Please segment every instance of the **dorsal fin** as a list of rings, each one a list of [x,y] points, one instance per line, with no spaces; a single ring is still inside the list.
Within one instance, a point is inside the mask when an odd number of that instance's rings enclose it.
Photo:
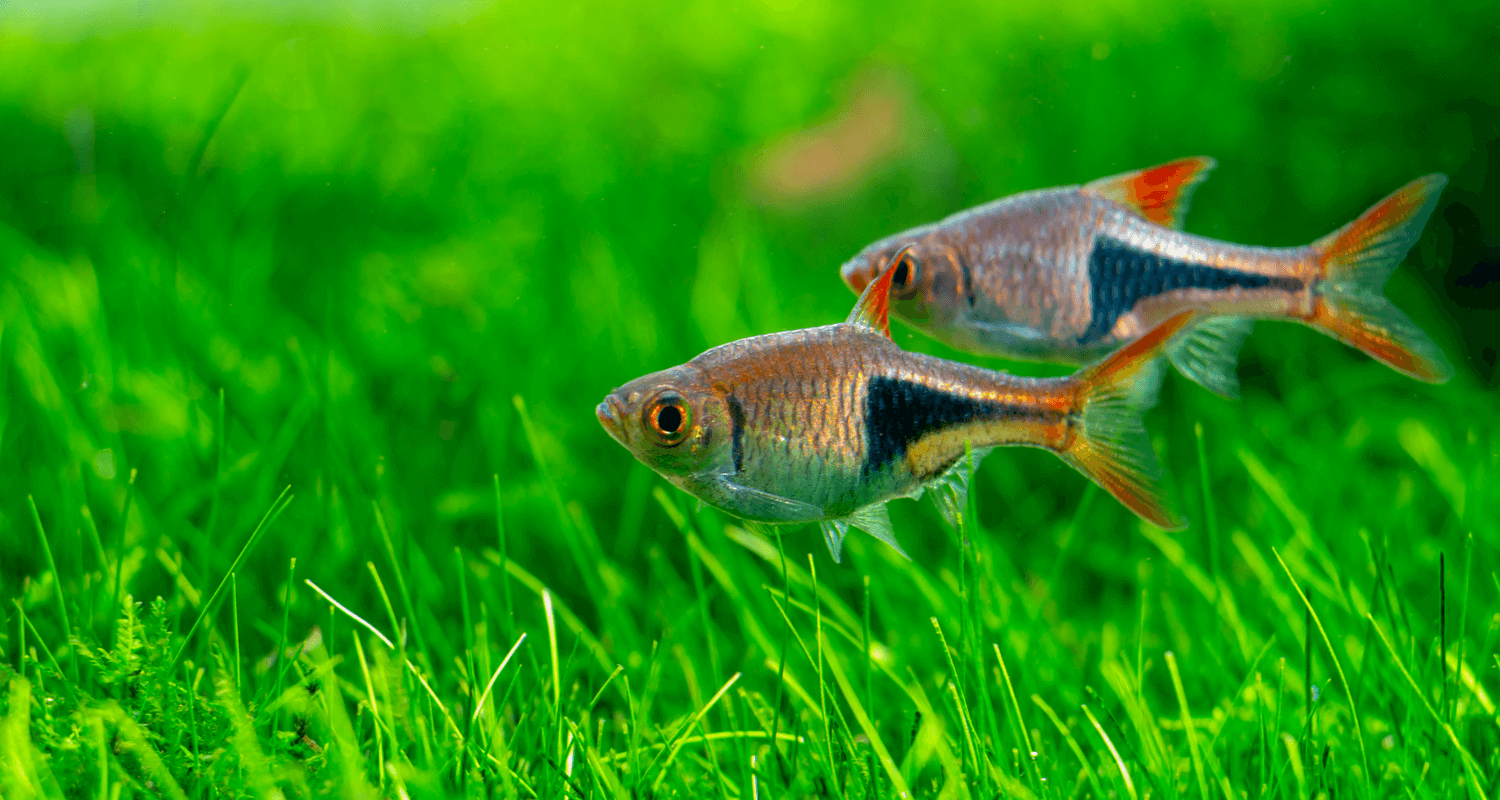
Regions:
[[[1193,191],[1216,165],[1215,159],[1200,156],[1181,159],[1152,167],[1094,180],[1082,187],[1084,192],[1115,201],[1126,206],[1151,222],[1174,228],[1180,228]]]
[[[845,323],[871,329],[890,339],[890,332],[888,319],[890,295],[890,289],[895,272],[914,245],[907,245],[897,252],[891,259],[881,274],[866,287]]]

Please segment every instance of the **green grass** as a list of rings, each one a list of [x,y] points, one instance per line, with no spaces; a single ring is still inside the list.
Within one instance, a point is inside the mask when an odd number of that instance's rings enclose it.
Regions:
[[[1500,114],[1492,11],[1403,4],[1225,6],[961,4],[927,12],[814,0],[791,6],[444,6],[428,13],[248,23],[246,10],[161,4],[88,19],[0,5],[0,308],[0,797],[899,797],[1490,797],[1500,790],[1500,507],[1496,375]],[[696,503],[638,464],[598,427],[591,409],[610,388],[734,337],[842,320],[853,301],[835,266],[872,239],[1006,193],[1072,182],[1201,152],[1221,162],[1188,214],[1188,230],[1252,244],[1302,244],[1339,226],[1391,189],[1433,170],[1453,177],[1432,225],[1388,290],[1459,365],[1447,386],[1416,384],[1303,327],[1262,323],[1242,359],[1243,401],[1227,403],[1174,376],[1148,421],[1191,527],[1173,535],[1145,526],[1046,452],[998,451],[979,468],[962,530],[949,530],[929,503],[896,502],[892,519],[910,561],[858,533],[833,565],[816,530],[752,528]],[[892,74],[906,105],[898,144],[854,183],[797,202],[767,196],[756,181],[767,146],[836,115],[872,65]],[[949,354],[896,326],[903,347]]]

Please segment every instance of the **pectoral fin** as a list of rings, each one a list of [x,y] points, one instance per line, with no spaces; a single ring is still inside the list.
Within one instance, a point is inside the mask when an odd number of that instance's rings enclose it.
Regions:
[[[819,527],[830,550],[831,555],[836,563],[841,563],[841,558],[843,542],[847,535],[849,526],[847,519],[823,520],[819,522]]]
[[[974,320],[969,323],[987,340],[1002,343],[1013,340],[1028,342],[1048,341],[1051,337],[1047,333],[1036,328],[1021,323],[1007,322],[983,321]]]
[[[823,519],[826,515],[821,507],[736,483],[726,474],[701,475],[701,480],[708,492],[718,500],[718,504],[744,517],[779,523],[808,522]]]

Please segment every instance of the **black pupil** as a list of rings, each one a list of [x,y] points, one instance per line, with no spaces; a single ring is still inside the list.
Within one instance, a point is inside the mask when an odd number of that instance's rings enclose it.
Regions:
[[[664,433],[671,434],[678,432],[683,422],[683,416],[681,410],[675,405],[665,405],[658,411],[656,420],[658,428]]]
[[[898,286],[905,286],[909,278],[909,271],[908,260],[903,258],[897,267],[893,275],[893,283]]]

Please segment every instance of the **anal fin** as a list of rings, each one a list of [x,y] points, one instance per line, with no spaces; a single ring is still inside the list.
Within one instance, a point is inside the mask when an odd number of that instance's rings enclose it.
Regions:
[[[947,470],[927,486],[935,505],[945,521],[956,529],[960,527],[967,505],[972,472],[977,469],[980,461],[994,448],[980,448],[971,450],[972,456],[962,456]]]
[[[1236,399],[1239,395],[1239,383],[1236,371],[1239,353],[1255,324],[1251,317],[1217,316],[1208,318],[1197,324],[1189,331],[1178,336],[1168,347],[1168,358],[1181,374],[1212,392],[1229,399]]]
[[[888,545],[903,557],[910,558],[896,541],[886,504],[878,503],[861,509],[849,518],[849,522],[852,526],[864,531],[880,541]]]
[[[819,521],[819,526],[835,562],[841,562],[843,543],[851,526],[862,530],[893,548],[896,552],[909,559],[895,539],[886,504],[882,502],[863,507],[847,517]]]

